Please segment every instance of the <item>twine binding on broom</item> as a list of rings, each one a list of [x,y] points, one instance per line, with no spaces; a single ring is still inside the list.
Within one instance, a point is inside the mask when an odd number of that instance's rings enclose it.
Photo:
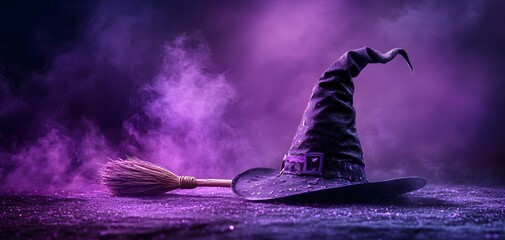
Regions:
[[[196,178],[191,176],[180,176],[179,181],[179,187],[182,189],[191,189],[196,187]]]

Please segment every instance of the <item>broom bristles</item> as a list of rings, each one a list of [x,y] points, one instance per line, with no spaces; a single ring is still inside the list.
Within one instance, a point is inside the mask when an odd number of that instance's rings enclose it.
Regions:
[[[126,159],[112,160],[103,166],[99,173],[102,184],[106,186],[114,195],[153,195],[160,194],[179,188],[180,184],[179,180],[179,176],[156,164],[141,160],[134,157],[127,157]]]

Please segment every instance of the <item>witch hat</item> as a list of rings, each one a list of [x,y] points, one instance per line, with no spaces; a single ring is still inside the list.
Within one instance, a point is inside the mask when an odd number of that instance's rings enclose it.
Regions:
[[[232,189],[238,195],[248,200],[257,201],[297,198],[314,198],[323,197],[327,199],[339,199],[343,197],[393,196],[416,190],[426,186],[426,179],[418,177],[412,177],[373,182],[367,180],[362,150],[355,126],[355,110],[353,106],[353,100],[354,86],[352,78],[357,76],[368,63],[387,63],[393,59],[399,54],[404,58],[412,71],[412,66],[405,50],[398,48],[382,54],[371,48],[366,47],[347,52],[329,68],[323,74],[314,88],[308,104],[289,150],[282,160],[281,170],[265,168],[255,168],[244,171],[235,177],[232,182]]]

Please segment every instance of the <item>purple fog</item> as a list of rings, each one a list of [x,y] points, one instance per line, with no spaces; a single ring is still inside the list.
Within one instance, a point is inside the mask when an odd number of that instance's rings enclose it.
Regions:
[[[369,65],[355,80],[354,104],[357,112],[357,127],[363,147],[366,169],[370,179],[382,179],[414,175],[423,176],[434,182],[503,184],[505,168],[505,93],[505,33],[503,29],[505,1],[399,1],[183,1],[89,1],[72,3],[65,1],[9,1],[0,3],[0,155],[0,187],[20,189],[84,189],[98,186],[97,171],[108,159],[130,155],[161,164],[178,174],[202,177],[229,178],[250,167],[280,167],[282,156],[288,150],[313,87],[323,71],[348,50],[368,46],[384,52],[400,46],[409,53],[414,69],[413,74],[404,62],[397,59],[386,65]]]

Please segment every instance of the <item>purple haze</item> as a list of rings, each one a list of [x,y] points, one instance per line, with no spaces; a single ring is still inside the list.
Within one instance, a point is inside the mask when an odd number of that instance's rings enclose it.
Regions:
[[[310,1],[252,1],[245,3],[230,1],[180,3],[117,1],[79,3],[53,2],[47,3],[10,4],[9,11],[19,14],[3,14],[0,48],[0,182],[2,187],[27,188],[79,188],[96,184],[96,171],[107,159],[130,155],[160,163],[177,173],[207,177],[229,178],[251,166],[279,167],[282,155],[287,151],[312,89],[321,73],[345,51],[364,46],[369,46],[384,52],[396,47],[406,48],[414,66],[413,75],[402,61],[396,60],[386,65],[369,65],[355,81],[356,91],[357,128],[363,145],[368,174],[372,180],[413,175],[424,176],[435,181],[460,181],[503,182],[505,149],[504,106],[504,50],[505,35],[498,25],[505,20],[500,10],[505,7],[502,1]],[[20,14],[28,11],[39,12],[31,17]]]

